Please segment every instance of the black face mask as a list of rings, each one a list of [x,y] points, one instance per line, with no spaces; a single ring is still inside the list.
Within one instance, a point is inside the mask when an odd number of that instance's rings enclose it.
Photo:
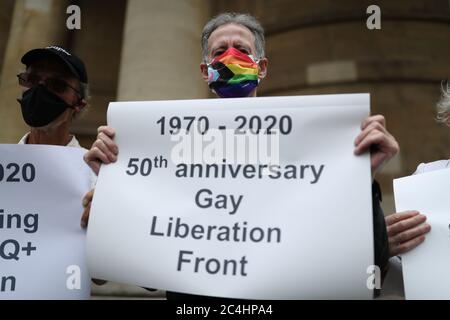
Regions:
[[[56,119],[68,108],[74,108],[68,104],[58,96],[49,91],[44,85],[41,84],[29,89],[23,93],[22,99],[18,99],[18,101],[21,105],[22,115],[27,124],[32,127],[41,127],[47,125]]]

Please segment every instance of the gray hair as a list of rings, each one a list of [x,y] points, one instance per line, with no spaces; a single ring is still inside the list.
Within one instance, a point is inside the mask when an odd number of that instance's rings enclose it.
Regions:
[[[256,59],[261,59],[265,57],[265,50],[264,52],[265,45],[264,30],[260,23],[258,22],[256,18],[248,14],[243,14],[231,12],[227,13],[223,13],[216,16],[206,23],[202,33],[201,42],[203,62],[207,63],[208,55],[208,40],[213,31],[222,26],[228,24],[236,24],[241,25],[249,29],[253,34],[255,38]]]
[[[89,85],[86,83],[80,82],[80,88],[81,98],[82,98],[87,101],[90,98],[89,93]]]
[[[442,92],[441,98],[438,102],[436,106],[437,110],[437,115],[436,120],[440,123],[441,123],[449,125],[448,123],[448,119],[450,115],[450,87],[448,82],[447,81],[446,85],[442,84],[441,89],[441,94]]]

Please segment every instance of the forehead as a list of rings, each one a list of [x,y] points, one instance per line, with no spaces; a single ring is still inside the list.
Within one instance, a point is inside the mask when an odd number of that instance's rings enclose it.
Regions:
[[[216,47],[226,44],[235,44],[239,43],[239,44],[248,46],[254,50],[255,39],[253,34],[247,27],[237,24],[229,23],[231,24],[226,24],[219,27],[212,32],[208,40],[208,50],[209,52]]]
[[[43,57],[32,62],[27,69],[28,70],[51,73],[62,75],[69,78],[74,78],[74,77],[68,66],[63,63],[62,61],[55,57]]]

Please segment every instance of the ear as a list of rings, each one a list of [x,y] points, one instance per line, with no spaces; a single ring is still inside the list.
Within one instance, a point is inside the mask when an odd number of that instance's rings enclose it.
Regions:
[[[202,63],[200,64],[200,68],[202,75],[202,77],[205,82],[207,82],[209,77],[208,76],[208,68],[206,63]]]
[[[75,114],[76,114],[82,111],[87,105],[87,101],[85,99],[81,99],[83,100],[80,100],[79,104],[73,107],[74,113]]]
[[[259,65],[259,69],[258,78],[261,80],[265,78],[267,74],[267,72],[268,62],[269,62],[267,58],[264,58],[260,60],[258,64]]]

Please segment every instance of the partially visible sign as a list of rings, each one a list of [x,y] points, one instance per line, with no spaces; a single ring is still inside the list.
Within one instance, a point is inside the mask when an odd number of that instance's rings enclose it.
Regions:
[[[444,169],[416,175],[394,180],[394,187],[396,211],[416,210],[427,216],[427,223],[431,225],[431,230],[426,236],[425,241],[416,248],[402,255],[402,264],[405,293],[405,299],[450,299],[450,195],[450,169]]]
[[[88,299],[90,295],[90,277],[88,273],[85,258],[85,231],[80,228],[80,219],[83,208],[81,204],[83,196],[90,188],[90,172],[83,160],[84,150],[80,148],[28,145],[0,145],[0,299]]]

